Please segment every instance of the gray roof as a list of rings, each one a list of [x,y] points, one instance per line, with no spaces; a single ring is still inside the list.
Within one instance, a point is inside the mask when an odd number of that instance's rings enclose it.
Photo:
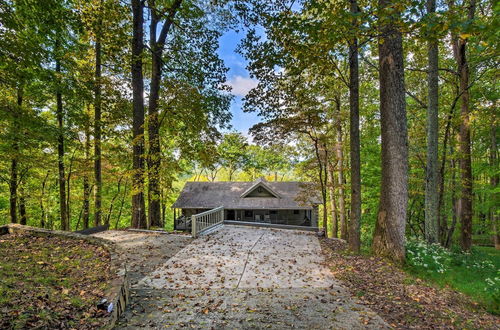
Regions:
[[[318,192],[311,183],[301,182],[268,182],[263,179],[259,179],[253,182],[187,182],[173,206],[173,208],[205,208],[209,209],[221,206],[228,209],[309,209],[317,204],[321,204]],[[261,185],[268,190],[276,193],[279,197],[244,197],[252,188],[256,188]]]

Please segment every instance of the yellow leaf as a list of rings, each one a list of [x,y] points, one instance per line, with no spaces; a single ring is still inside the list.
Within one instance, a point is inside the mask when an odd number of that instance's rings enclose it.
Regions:
[[[460,34],[460,38],[465,40],[466,39],[470,37],[471,35],[472,34],[463,33],[465,34]]]

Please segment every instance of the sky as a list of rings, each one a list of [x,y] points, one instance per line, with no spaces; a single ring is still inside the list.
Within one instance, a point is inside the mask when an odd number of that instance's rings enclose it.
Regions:
[[[227,74],[227,84],[232,87],[232,93],[235,97],[231,105],[231,113],[233,114],[232,123],[233,129],[242,133],[248,137],[248,129],[260,121],[258,116],[254,113],[244,113],[242,109],[243,105],[242,99],[248,92],[252,88],[256,86],[257,80],[250,78],[249,73],[246,69],[247,62],[240,54],[236,53],[237,45],[244,36],[244,31],[237,32],[233,31],[229,31],[222,35],[220,39],[219,55],[224,61],[229,70]]]

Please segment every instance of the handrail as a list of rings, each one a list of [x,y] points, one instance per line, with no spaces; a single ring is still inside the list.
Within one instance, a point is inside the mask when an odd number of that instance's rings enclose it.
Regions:
[[[225,207],[221,206],[207,211],[192,215],[191,220],[192,237],[195,238],[201,233],[210,229],[217,225],[222,224],[224,220],[224,208]]]

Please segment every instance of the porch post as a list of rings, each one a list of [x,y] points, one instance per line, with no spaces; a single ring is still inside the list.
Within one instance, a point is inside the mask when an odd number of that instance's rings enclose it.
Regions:
[[[196,238],[197,234],[196,236],[196,217],[194,214],[191,216],[192,226],[192,237],[195,238]]]
[[[173,216],[174,226],[174,230],[177,230],[176,225],[176,208],[174,208],[173,211],[174,211]]]

